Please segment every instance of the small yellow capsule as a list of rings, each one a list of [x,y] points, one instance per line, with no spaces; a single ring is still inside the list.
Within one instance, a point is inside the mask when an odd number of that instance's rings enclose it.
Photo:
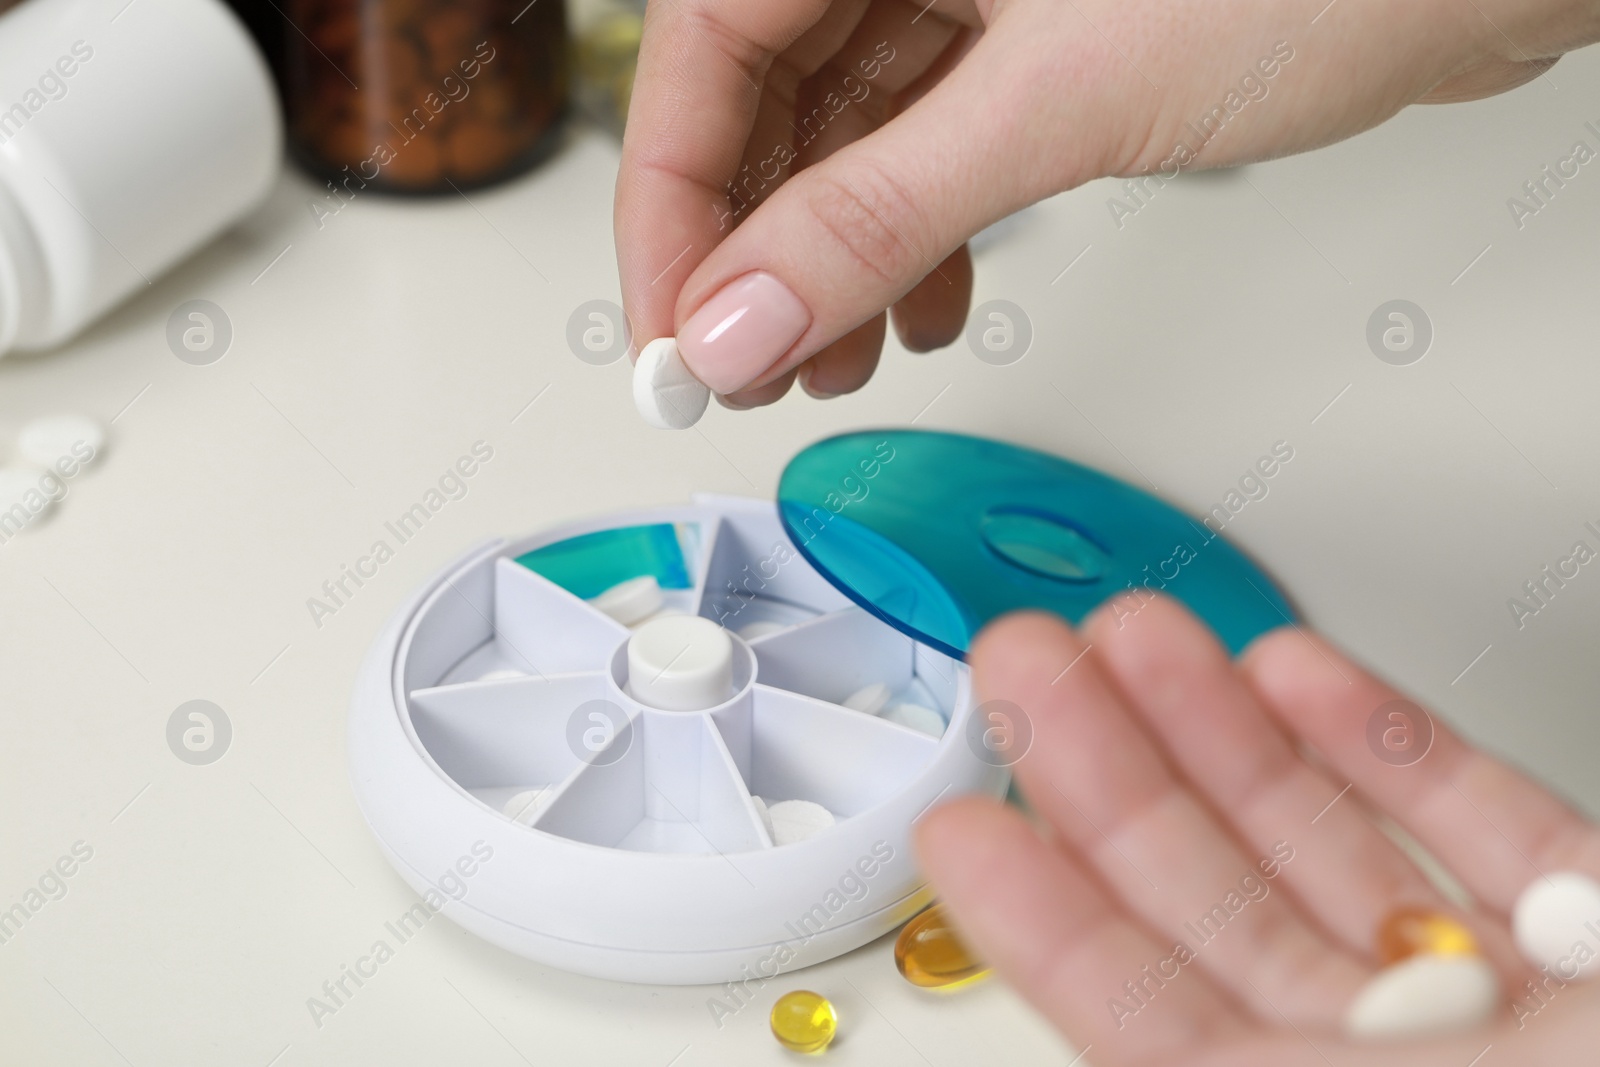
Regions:
[[[804,1053],[817,1053],[826,1049],[835,1037],[837,1026],[837,1015],[831,1003],[824,997],[812,991],[797,990],[781,995],[774,1004],[770,1014],[770,1026],[775,1039],[788,1050]]]
[[[1380,959],[1385,966],[1419,955],[1454,956],[1480,956],[1479,947],[1471,931],[1449,915],[1415,907],[1403,907],[1391,912],[1380,925],[1377,936],[1377,951]]]
[[[976,961],[957,937],[941,906],[936,904],[920,913],[908,922],[898,936],[894,951],[896,966],[906,980],[919,987],[949,990],[975,982],[988,975],[990,968]]]

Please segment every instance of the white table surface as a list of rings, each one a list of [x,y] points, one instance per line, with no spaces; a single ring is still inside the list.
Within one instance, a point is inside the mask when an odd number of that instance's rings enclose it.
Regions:
[[[720,1031],[705,1007],[709,989],[631,986],[571,977],[489,947],[445,921],[430,924],[318,1028],[305,1004],[414,900],[380,855],[354,804],[345,768],[345,706],[358,660],[388,613],[421,578],[488,532],[526,532],[571,516],[682,500],[698,489],[770,496],[785,459],[818,436],[859,426],[915,424],[1003,437],[1087,462],[1202,512],[1280,439],[1296,455],[1228,528],[1289,590],[1306,618],[1467,731],[1599,812],[1600,564],[1587,567],[1519,632],[1505,602],[1600,520],[1600,362],[1595,240],[1600,231],[1600,162],[1591,163],[1519,231],[1505,201],[1580,139],[1600,146],[1600,53],[1587,53],[1502,99],[1418,110],[1346,145],[1229,175],[1182,177],[1116,229],[1103,182],[1050,201],[979,258],[977,301],[1003,297],[1025,308],[1036,331],[1030,354],[1006,368],[981,363],[964,343],[921,357],[893,348],[867,390],[826,404],[797,395],[756,415],[714,409],[694,434],[648,430],[630,409],[626,363],[590,367],[567,351],[565,321],[582,301],[618,298],[609,219],[617,146],[585,132],[554,162],[507,187],[423,203],[364,197],[317,229],[308,206],[318,188],[289,172],[262,210],[59,352],[0,362],[0,440],[31,416],[61,409],[115,418],[111,449],[47,524],[0,547],[0,654],[5,742],[0,748],[0,907],[8,907],[78,840],[94,855],[0,952],[0,1059],[27,1064],[635,1064],[653,1067],[786,1062],[766,1031],[765,1010],[778,991],[803,984],[832,994],[845,1020],[830,1063],[919,1065],[1066,1064],[1074,1053],[998,982],[946,999],[918,994],[895,975],[887,939],[767,989]],[[315,626],[305,603],[478,439],[492,443],[495,459],[337,614]],[[1406,368],[1380,363],[1363,340],[1368,314],[1393,297],[1418,302],[1437,330],[1427,358]],[[163,340],[168,313],[197,296],[223,306],[236,333],[225,359],[201,368],[177,361]],[[195,697],[217,702],[233,722],[232,748],[210,767],[180,763],[164,741],[169,714]]]

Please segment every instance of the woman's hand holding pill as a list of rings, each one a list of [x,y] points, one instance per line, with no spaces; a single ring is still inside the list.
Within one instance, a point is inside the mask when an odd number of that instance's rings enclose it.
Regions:
[[[1032,724],[1032,747],[1013,769],[1037,821],[991,800],[968,798],[937,807],[918,827],[918,856],[968,943],[1101,1067],[1462,1067],[1503,1063],[1528,1067],[1593,1061],[1600,1037],[1600,829],[1525,777],[1432,722],[1432,740],[1420,759],[1397,759],[1368,729],[1377,712],[1383,727],[1425,729],[1426,716],[1324,641],[1291,627],[1262,636],[1237,661],[1177,602],[1159,599],[1109,604],[1074,631],[1053,616],[1019,615],[1000,620],[980,635],[970,657],[980,698],[1017,704]],[[1465,909],[1451,902],[1377,824],[1390,819],[1417,840],[1471,896]]]
[[[1600,38],[1600,9],[1586,0],[1426,0],[1398,5],[1380,0],[894,0],[655,0],[649,5],[617,189],[615,225],[624,301],[638,345],[674,334],[692,373],[735,408],[773,402],[797,379],[816,397],[848,393],[865,384],[876,367],[889,313],[906,348],[920,352],[948,344],[961,333],[972,285],[966,238],[1022,206],[1101,176],[1122,174],[1154,185],[1185,171],[1289,154],[1331,143],[1376,125],[1412,102],[1469,100],[1520,85],[1541,73],[1563,52]]]

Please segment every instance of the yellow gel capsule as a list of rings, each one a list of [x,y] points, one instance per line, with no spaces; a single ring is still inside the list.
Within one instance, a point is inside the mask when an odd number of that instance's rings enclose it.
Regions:
[[[770,1026],[775,1039],[788,1050],[804,1053],[816,1053],[825,1050],[834,1038],[837,1027],[837,1015],[831,1003],[824,997],[812,991],[797,990],[782,995],[774,1004],[770,1014]]]
[[[1470,930],[1449,915],[1415,907],[1404,907],[1391,912],[1380,925],[1377,936],[1378,956],[1385,966],[1420,955],[1451,956],[1475,956],[1480,954],[1477,942]]]
[[[986,976],[991,969],[976,961],[957,937],[947,918],[941,905],[934,905],[911,919],[898,936],[894,951],[895,964],[904,978],[913,984],[923,988],[952,989],[972,983]]]

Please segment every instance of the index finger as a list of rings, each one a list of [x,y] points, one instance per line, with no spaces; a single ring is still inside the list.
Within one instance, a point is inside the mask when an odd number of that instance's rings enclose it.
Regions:
[[[756,117],[767,72],[775,56],[791,46],[829,11],[830,0],[778,0],[754,4],[733,0],[657,0],[648,6],[625,136],[614,209],[614,229],[624,303],[638,348],[648,340],[674,333],[674,302],[684,281],[733,226],[725,216],[725,183],[736,171]]]

